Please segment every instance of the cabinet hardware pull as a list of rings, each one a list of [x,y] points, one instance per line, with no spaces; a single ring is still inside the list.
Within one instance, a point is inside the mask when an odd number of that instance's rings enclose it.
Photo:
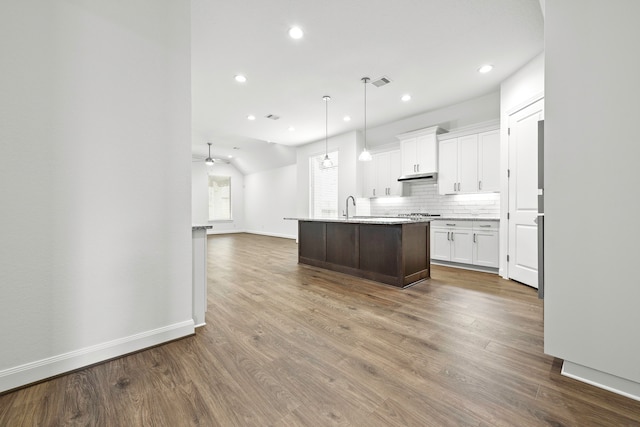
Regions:
[[[420,172],[420,164],[415,165],[417,166],[417,172]]]
[[[451,232],[451,241],[454,241],[454,234],[455,233]]]
[[[450,232],[447,232],[447,239],[449,242],[450,238]]]
[[[456,183],[454,183],[454,190],[452,191],[456,191]]]
[[[478,183],[479,187],[479,190],[482,190],[482,181],[479,181],[479,185]]]
[[[492,226],[490,225],[478,225],[481,227],[487,227],[487,228]]]
[[[474,233],[473,236],[473,242],[476,243],[476,233]]]
[[[373,192],[373,196],[376,196],[376,190],[374,187]]]
[[[456,226],[456,224],[452,224],[448,223],[445,225],[450,226]]]

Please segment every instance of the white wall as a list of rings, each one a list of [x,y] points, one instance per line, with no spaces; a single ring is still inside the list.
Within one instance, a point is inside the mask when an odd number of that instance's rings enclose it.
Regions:
[[[0,392],[8,389],[178,337],[193,333],[191,282],[190,147],[190,3],[167,0],[140,0],[134,4],[104,0],[64,2],[34,0],[1,2],[0,10],[0,94],[0,201]]]
[[[361,185],[358,176],[362,174],[358,172],[362,165],[357,159],[359,154],[357,150],[361,141],[357,132],[351,132],[328,139],[328,152],[339,150],[338,203],[339,211],[343,212],[346,199],[349,195],[357,196],[362,193]],[[297,151],[297,178],[298,182],[296,194],[296,217],[309,217],[309,158],[325,152],[325,140],[300,146]]]
[[[291,165],[245,176],[245,219],[247,232],[295,239],[297,235],[297,222],[282,219],[286,217],[296,217],[296,202],[295,198],[297,181],[297,165]]]
[[[457,129],[468,126],[497,119],[500,113],[500,94],[498,90],[478,97],[396,121],[369,129],[367,133],[369,149],[390,144],[399,144],[396,135],[407,132],[437,125],[445,129]]]
[[[193,224],[208,224],[214,227],[206,232],[209,234],[219,234],[241,232],[245,232],[245,217],[244,176],[232,164],[215,164],[208,168],[204,162],[193,162],[192,167],[192,218]],[[208,179],[207,174],[231,177],[232,220],[226,221],[208,221]]]
[[[632,43],[640,38],[640,27],[636,24],[640,11],[640,2],[633,0],[566,0],[546,2],[545,29],[546,46],[545,185],[545,352],[563,359],[584,379],[640,397],[640,342],[638,336],[640,293],[638,270],[640,227],[635,226],[636,213],[640,211],[638,159],[640,155],[637,124],[640,114],[638,74],[640,58]]]
[[[207,166],[204,162],[193,162],[191,167],[192,173],[192,194],[191,198],[192,202],[192,224],[197,225],[204,225],[209,223],[208,216],[208,189]]]
[[[544,96],[544,53],[541,53],[511,76],[502,82],[500,94],[501,148],[501,193],[504,197],[501,197],[500,248],[500,261],[499,274],[506,278],[508,274],[507,268],[506,255],[508,247],[508,223],[507,218],[509,198],[507,197],[509,190],[507,176],[507,170],[509,166],[508,145],[508,134],[509,116],[534,101]]]

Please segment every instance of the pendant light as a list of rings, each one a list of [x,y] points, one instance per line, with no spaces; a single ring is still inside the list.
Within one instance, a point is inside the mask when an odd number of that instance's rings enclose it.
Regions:
[[[328,168],[333,167],[333,163],[328,155],[328,104],[332,97],[326,95],[322,97],[325,102],[325,108],[326,112],[325,117],[326,117],[325,124],[325,156],[321,164],[322,168]]]
[[[370,78],[364,77],[360,79],[364,85],[364,147],[361,153],[358,158],[359,161],[371,161],[372,159],[371,153],[367,149],[366,125],[366,84],[369,82]]]
[[[210,151],[212,143],[210,142],[208,142],[208,156],[205,160],[205,164],[208,166],[212,166],[214,163],[214,161],[212,157],[211,158],[211,153]]]

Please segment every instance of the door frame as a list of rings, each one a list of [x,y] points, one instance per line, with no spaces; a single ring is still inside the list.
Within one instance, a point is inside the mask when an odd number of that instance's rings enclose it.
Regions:
[[[520,111],[541,100],[544,100],[544,92],[540,92],[535,95],[505,111],[503,117],[504,121],[501,121],[501,182],[500,221],[499,232],[500,240],[499,244],[500,250],[499,275],[505,279],[509,280],[509,268],[506,257],[509,252],[509,223],[507,218],[509,210],[509,182],[508,178],[509,162],[509,141],[508,130],[510,117]]]

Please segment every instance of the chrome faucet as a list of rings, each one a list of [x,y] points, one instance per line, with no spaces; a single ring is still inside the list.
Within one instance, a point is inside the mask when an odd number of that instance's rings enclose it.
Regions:
[[[356,205],[355,200],[353,196],[348,196],[346,200],[346,205],[345,216],[347,220],[349,217],[349,206],[348,202],[350,198],[351,199],[355,208]]]

